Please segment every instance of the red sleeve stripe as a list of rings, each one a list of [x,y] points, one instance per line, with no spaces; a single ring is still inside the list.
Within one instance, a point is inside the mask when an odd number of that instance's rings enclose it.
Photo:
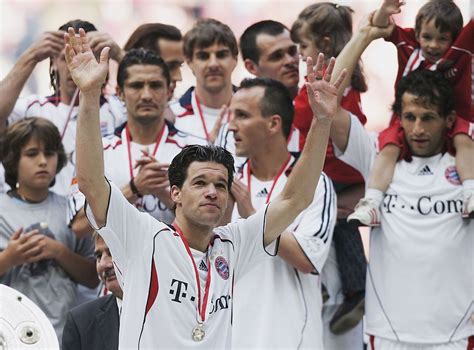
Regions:
[[[155,265],[154,260],[152,260],[151,272],[150,283],[147,302],[146,306],[145,315],[146,316],[151,308],[151,307],[156,299],[158,292],[159,288],[158,279],[157,273]]]

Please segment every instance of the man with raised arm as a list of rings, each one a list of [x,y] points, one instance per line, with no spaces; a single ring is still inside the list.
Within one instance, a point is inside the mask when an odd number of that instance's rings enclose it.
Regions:
[[[107,33],[97,31],[96,27],[90,22],[76,19],[61,25],[58,30],[44,33],[22,54],[5,78],[0,81],[0,135],[7,125],[27,117],[40,117],[50,120],[60,131],[61,139],[68,157],[68,162],[56,178],[56,182],[52,190],[60,195],[66,195],[74,172],[74,165],[75,135],[78,112],[78,91],[69,74],[64,57],[64,44],[62,38],[67,28],[72,27],[77,30],[82,27],[86,31],[90,41],[92,50],[97,53],[105,46],[111,47],[111,59],[119,61],[122,57],[120,48]],[[116,128],[126,121],[126,112],[116,95],[101,96],[100,105],[100,120],[101,132],[103,136],[113,133]],[[50,60],[49,69],[50,83],[54,91],[54,95],[48,96],[31,95],[19,98],[21,91],[37,64],[46,59]],[[0,191],[4,180],[2,175],[0,179]]]
[[[72,77],[81,91],[81,104],[77,137],[77,171],[80,190],[85,194],[88,204],[86,211],[89,219],[111,250],[118,278],[124,289],[119,346],[123,348],[181,348],[192,346],[204,349],[215,348],[226,348],[230,347],[233,289],[233,281],[266,256],[265,252],[288,226],[312,201],[321,171],[332,118],[337,108],[337,89],[345,77],[344,71],[333,85],[329,83],[335,60],[333,59],[323,76],[322,72],[323,58],[321,54],[314,70],[310,59],[308,63],[310,99],[315,115],[305,149],[280,195],[264,208],[248,218],[223,227],[216,228],[226,209],[233,176],[233,159],[228,152],[216,146],[188,146],[174,158],[169,168],[171,196],[176,208],[176,220],[172,226],[168,226],[137,210],[125,199],[118,188],[105,179],[98,120],[100,88],[107,74],[108,48],[102,50],[99,64],[89,47],[83,29],[78,38],[72,27],[65,36],[67,61]],[[203,265],[207,269],[197,269]]]
[[[404,133],[404,141],[413,155],[411,161],[399,160],[396,165],[394,175],[381,206],[381,225],[371,230],[369,259],[366,290],[366,331],[369,335],[371,349],[385,349],[456,350],[473,349],[474,337],[473,315],[474,275],[474,221],[461,218],[463,193],[454,158],[445,149],[446,135],[452,127],[455,120],[453,90],[449,82],[441,73],[427,70],[417,70],[402,78],[398,84],[392,109],[399,120]],[[341,111],[334,120],[331,127],[331,138],[337,150],[336,155],[359,171],[367,179],[378,150],[376,136],[367,133],[357,118]],[[360,56],[371,41],[394,28],[382,29],[365,25],[350,41],[338,57],[335,73],[343,67],[347,67],[349,76]]]

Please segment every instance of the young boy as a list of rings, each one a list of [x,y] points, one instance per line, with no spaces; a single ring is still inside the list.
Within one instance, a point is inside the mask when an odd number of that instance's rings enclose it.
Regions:
[[[474,218],[474,154],[474,144],[469,136],[469,122],[474,120],[471,98],[471,60],[474,44],[472,40],[474,29],[472,20],[462,29],[462,13],[452,0],[432,0],[425,4],[417,13],[415,28],[403,29],[396,26],[386,40],[394,43],[397,47],[399,66],[395,87],[402,77],[414,70],[420,69],[439,70],[451,83],[455,92],[455,110],[458,118],[447,136],[445,148],[449,152],[456,155],[456,165],[463,187],[464,207],[462,217]],[[391,180],[397,159],[410,159],[411,155],[404,139],[398,116],[394,115],[388,128],[379,135],[380,152],[376,159],[370,176],[365,198],[361,199],[356,207],[355,212],[348,217],[348,221],[356,221],[363,225],[372,226],[380,226],[380,204]],[[372,25],[383,27],[388,25],[390,16],[399,12],[404,2],[396,0],[384,0],[382,6],[375,13],[372,19]],[[425,130],[418,130],[417,141],[421,146],[426,143],[429,136]],[[430,169],[424,169],[420,176],[431,175]]]

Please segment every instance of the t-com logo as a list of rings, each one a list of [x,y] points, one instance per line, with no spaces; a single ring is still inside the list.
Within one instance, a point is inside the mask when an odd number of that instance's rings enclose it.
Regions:
[[[420,196],[413,205],[405,202],[406,201],[399,200],[399,196],[395,194],[387,194],[384,199],[382,209],[384,213],[389,214],[396,210],[403,210],[414,211],[422,215],[428,215],[433,214],[437,215],[448,214],[461,213],[463,204],[462,200],[448,199],[435,199],[430,196]]]

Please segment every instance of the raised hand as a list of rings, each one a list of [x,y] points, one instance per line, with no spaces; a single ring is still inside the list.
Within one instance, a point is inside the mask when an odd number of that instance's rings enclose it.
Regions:
[[[64,40],[66,45],[65,56],[69,70],[74,81],[81,91],[83,93],[91,91],[100,91],[105,82],[108,71],[108,59],[110,48],[108,47],[103,48],[100,54],[99,62],[98,63],[88,43],[85,32],[81,27],[79,30],[79,37],[77,37],[74,29],[70,27],[64,36]]]
[[[395,14],[401,13],[401,8],[405,3],[404,1],[396,0],[384,0],[380,8],[376,11],[374,16],[371,19],[371,25],[378,27],[385,27],[389,25],[391,21],[390,22],[390,17]]]
[[[384,15],[388,16],[400,13],[401,11],[401,7],[406,4],[405,3],[404,1],[394,0],[384,0],[380,9],[384,14]]]
[[[333,69],[336,61],[335,58],[331,58],[325,72],[324,69],[324,54],[319,53],[315,67],[310,56],[306,59],[307,68],[307,76],[308,82],[305,83],[307,90],[309,102],[311,108],[313,112],[313,116],[318,120],[330,120],[336,112],[338,105],[338,90],[345,78],[346,74],[346,69],[342,70],[334,83],[330,83]]]
[[[96,31],[91,31],[86,34],[88,41],[89,45],[94,53],[98,53],[102,51],[106,47],[110,47],[110,58],[116,61],[116,62],[120,62],[125,54],[123,50],[119,46],[108,33],[104,32]]]
[[[64,43],[63,39],[64,31],[50,31],[42,34],[39,39],[34,42],[28,49],[32,54],[36,62],[39,62],[45,59],[56,56],[60,54],[64,47]]]

